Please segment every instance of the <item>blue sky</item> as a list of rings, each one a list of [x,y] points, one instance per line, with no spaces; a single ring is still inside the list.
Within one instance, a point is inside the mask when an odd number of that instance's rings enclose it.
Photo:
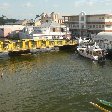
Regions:
[[[76,15],[83,11],[87,14],[105,13],[112,13],[112,0],[0,0],[0,17],[3,14],[7,16],[8,18],[25,19],[34,19],[35,17],[35,15],[40,14],[44,12],[47,13],[56,12],[61,14],[62,15]]]

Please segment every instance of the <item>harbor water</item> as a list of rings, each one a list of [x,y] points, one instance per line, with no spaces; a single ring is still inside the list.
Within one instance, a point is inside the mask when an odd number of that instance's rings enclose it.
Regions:
[[[97,98],[102,99],[109,101],[112,101],[112,62],[111,60],[107,60],[103,63],[99,63],[85,58],[80,56],[76,53],[72,52],[66,52],[61,51],[57,52],[45,53],[38,54],[17,56],[13,57],[6,56],[0,58],[0,74],[4,74],[3,75],[0,79],[0,112],[99,112],[101,111],[94,107],[88,102],[92,102],[97,103]]]

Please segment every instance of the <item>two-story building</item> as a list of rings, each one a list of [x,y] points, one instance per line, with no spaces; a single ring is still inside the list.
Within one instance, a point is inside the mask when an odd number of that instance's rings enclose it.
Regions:
[[[69,27],[71,31],[74,36],[90,36],[92,34],[96,34],[103,31],[106,32],[112,32],[112,15],[110,14],[99,14],[87,15],[83,12],[82,11],[79,15],[65,16],[63,16],[64,20],[64,24],[65,24]]]

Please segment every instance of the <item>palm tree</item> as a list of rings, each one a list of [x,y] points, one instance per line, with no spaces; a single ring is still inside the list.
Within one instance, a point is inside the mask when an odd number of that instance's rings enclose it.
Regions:
[[[9,19],[4,15],[2,13],[2,18],[5,19]]]
[[[0,25],[4,25],[5,23],[5,18],[3,18],[7,16],[2,15],[0,18]]]
[[[36,15],[35,19],[38,19],[36,18],[40,17],[40,15]]]

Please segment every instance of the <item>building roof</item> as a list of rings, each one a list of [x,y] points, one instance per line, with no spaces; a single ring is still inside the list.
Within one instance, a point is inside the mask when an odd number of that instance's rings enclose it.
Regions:
[[[112,14],[94,14],[92,15],[85,15],[88,16],[112,16]]]
[[[102,40],[107,39],[108,40],[112,40],[112,32],[101,32],[99,33],[98,33],[94,39],[97,40]]]
[[[15,22],[15,24],[19,24],[20,25],[25,21],[27,20],[17,20],[19,21]]]
[[[112,14],[93,14],[89,15],[85,15],[89,17],[90,16],[112,16]],[[61,16],[64,17],[76,17],[80,15],[69,15],[67,16]]]

